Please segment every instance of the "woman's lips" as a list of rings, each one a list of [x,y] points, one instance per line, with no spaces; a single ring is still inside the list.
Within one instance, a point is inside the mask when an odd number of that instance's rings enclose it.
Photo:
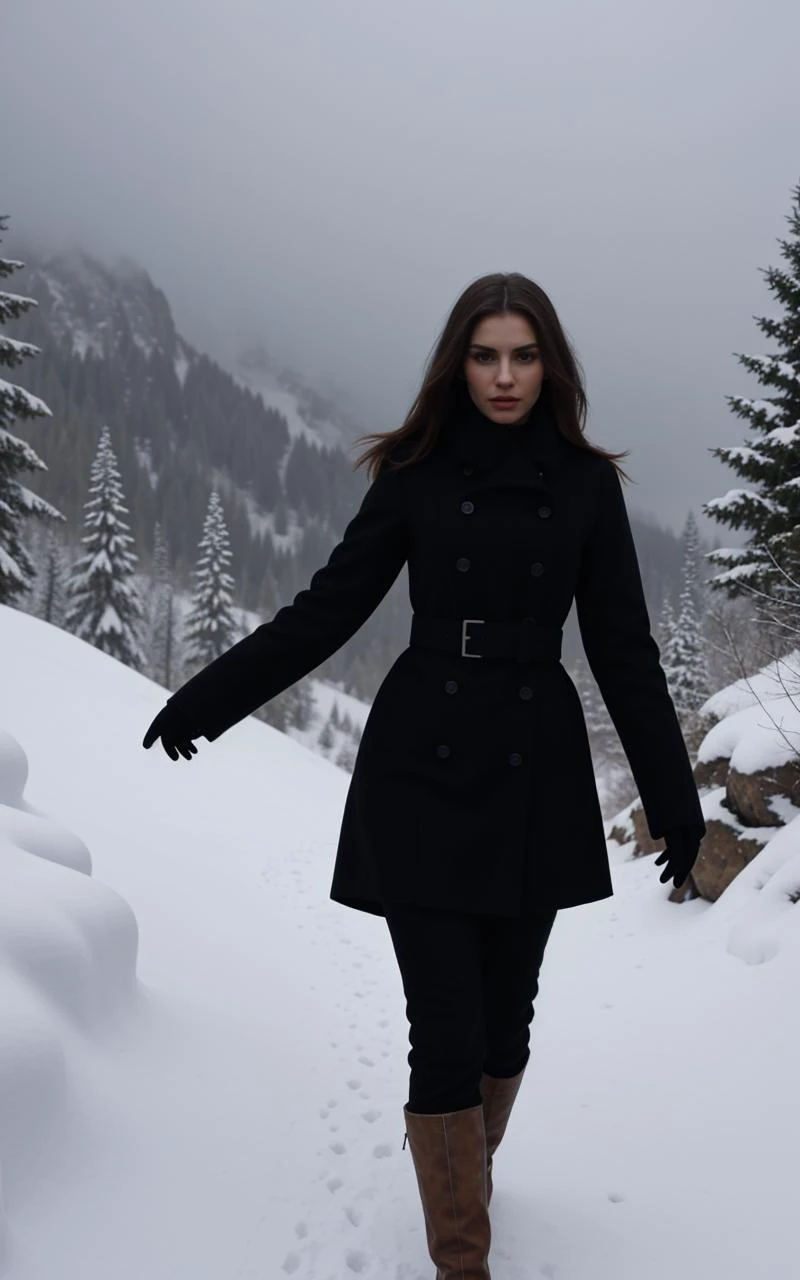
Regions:
[[[510,407],[520,402],[519,400],[514,398],[505,398],[499,397],[497,398],[492,398],[491,403],[499,407]]]

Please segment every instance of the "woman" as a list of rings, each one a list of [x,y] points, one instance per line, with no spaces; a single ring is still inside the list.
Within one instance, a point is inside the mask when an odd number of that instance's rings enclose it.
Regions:
[[[580,697],[560,660],[563,625],[574,598],[585,653],[629,760],[653,838],[666,837],[661,882],[684,883],[706,830],[691,767],[650,625],[615,455],[585,440],[586,399],[576,360],[550,300],[539,286],[517,273],[485,275],[463,291],[446,322],[413,407],[399,430],[368,435],[369,488],[337,547],[294,600],[173,693],[146,733],[146,748],[159,738],[170,757],[191,759],[198,735],[210,741],[320,664],[364,624],[407,564],[413,614],[410,638],[377,691],[364,728],[346,800],[330,896],[340,903],[385,917],[402,976],[410,1030],[410,1087],[404,1115],[437,1280],[489,1277],[491,1161],[505,1130],[529,1057],[530,1027],[544,949],[558,910],[613,894],[604,830]]]

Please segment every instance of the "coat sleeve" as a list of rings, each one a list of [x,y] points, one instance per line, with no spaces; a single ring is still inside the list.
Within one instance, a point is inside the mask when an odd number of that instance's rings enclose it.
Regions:
[[[612,462],[604,462],[598,488],[594,522],[583,546],[575,599],[580,632],[587,660],[624,749],[641,798],[651,837],[660,838],[670,826],[692,823],[706,829],[686,745],[651,628],[636,551],[619,476]]]
[[[407,558],[406,526],[397,495],[398,473],[384,470],[374,480],[325,565],[314,572],[309,584],[265,623],[198,672],[167,700],[185,716],[195,736],[204,735],[210,741],[310,672],[341,647],[373,613],[398,576]]]

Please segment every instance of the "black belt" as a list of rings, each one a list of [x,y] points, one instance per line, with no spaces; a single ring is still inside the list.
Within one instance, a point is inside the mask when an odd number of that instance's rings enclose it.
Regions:
[[[507,658],[522,662],[531,661],[560,661],[563,632],[561,628],[543,626],[533,618],[525,618],[518,622],[505,622],[471,618],[453,618],[422,615],[415,612],[412,616],[409,644],[413,647],[432,648],[463,657]]]

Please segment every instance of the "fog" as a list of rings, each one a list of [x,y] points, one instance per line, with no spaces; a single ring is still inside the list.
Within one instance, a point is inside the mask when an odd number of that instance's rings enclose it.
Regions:
[[[51,250],[77,243],[100,255],[128,254],[143,264],[172,301],[181,332],[227,361],[258,340],[311,379],[336,386],[370,431],[400,424],[439,329],[461,288],[485,271],[521,270],[547,289],[583,365],[590,402],[589,436],[609,448],[630,448],[628,504],[678,531],[691,508],[739,483],[708,449],[743,441],[746,426],[726,405],[726,394],[763,394],[734,353],[772,350],[752,317],[778,311],[761,272],[776,265],[800,168],[799,6],[792,0],[682,0],[658,5],[640,0],[479,3],[475,0],[307,0],[303,3],[190,0],[6,0],[0,9],[0,210],[11,218],[3,249],[12,255],[23,241]],[[725,527],[701,517],[702,533],[729,541]]]

